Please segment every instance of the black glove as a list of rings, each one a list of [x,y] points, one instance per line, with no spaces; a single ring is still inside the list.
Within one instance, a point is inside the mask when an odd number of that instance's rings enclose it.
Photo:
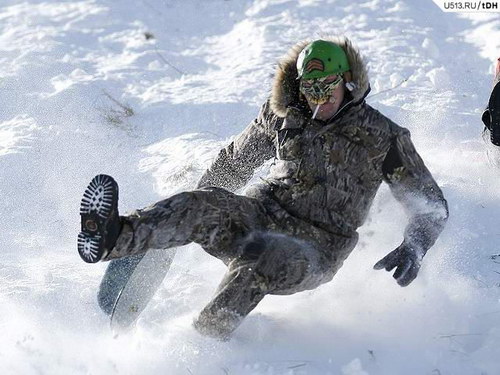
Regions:
[[[403,287],[408,286],[416,277],[420,268],[421,261],[425,253],[423,250],[414,248],[404,242],[399,247],[380,260],[374,265],[374,269],[379,270],[385,268],[388,272],[397,267],[393,275],[399,285]]]

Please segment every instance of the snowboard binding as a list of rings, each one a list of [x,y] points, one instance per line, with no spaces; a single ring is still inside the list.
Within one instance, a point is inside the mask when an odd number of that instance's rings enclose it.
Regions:
[[[85,191],[82,199],[80,208],[81,222],[81,231],[78,236],[78,251],[82,259],[88,263],[96,263],[106,256],[115,244],[121,229],[121,223],[118,214],[118,186],[115,180],[111,177],[107,175],[96,175],[92,180]]]

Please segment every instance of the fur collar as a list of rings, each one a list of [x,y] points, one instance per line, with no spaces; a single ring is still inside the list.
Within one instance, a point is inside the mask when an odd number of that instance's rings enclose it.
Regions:
[[[296,79],[298,75],[296,67],[296,61],[300,53],[304,47],[313,41],[312,39],[302,41],[293,46],[288,52],[280,61],[278,65],[273,84],[270,102],[271,108],[275,114],[281,117],[285,117],[287,107],[292,104],[299,102],[299,80]],[[356,86],[351,94],[355,103],[363,99],[369,91],[369,85],[367,69],[362,57],[359,52],[346,37],[340,36],[334,37],[321,38],[335,43],[341,47],[346,52],[351,69],[353,80]]]

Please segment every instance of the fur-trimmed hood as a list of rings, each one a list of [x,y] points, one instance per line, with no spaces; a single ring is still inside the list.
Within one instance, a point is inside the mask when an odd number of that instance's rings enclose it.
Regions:
[[[296,66],[297,59],[301,51],[310,43],[314,41],[314,39],[302,41],[293,46],[288,52],[280,61],[278,65],[273,84],[270,103],[272,111],[280,117],[285,117],[288,106],[299,102],[299,87],[298,72]],[[357,102],[365,97],[370,86],[369,85],[368,75],[366,66],[357,48],[354,47],[349,39],[343,36],[321,38],[321,39],[333,42],[341,47],[346,53],[351,69],[353,82],[355,87],[351,94],[353,97],[353,102]]]

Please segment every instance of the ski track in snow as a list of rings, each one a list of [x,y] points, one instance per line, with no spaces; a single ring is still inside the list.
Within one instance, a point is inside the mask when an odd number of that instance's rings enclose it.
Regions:
[[[498,253],[500,193],[499,170],[488,163],[481,135],[480,115],[489,95],[494,59],[500,55],[500,22],[497,14],[460,15],[442,12],[431,1],[251,0],[139,0],[26,1],[4,0],[0,6],[0,197],[0,243],[3,253],[0,269],[0,329],[0,369],[2,374],[337,374],[498,374],[500,370],[500,258],[491,258]],[[451,209],[448,227],[426,257],[419,277],[409,288],[400,288],[386,272],[371,270],[374,263],[400,243],[406,217],[385,186],[379,192],[366,225],[360,229],[360,243],[332,282],[313,291],[285,297],[269,296],[250,315],[227,344],[199,336],[191,326],[192,320],[209,299],[224,271],[223,265],[192,244],[179,251],[168,277],[131,333],[114,338],[96,302],[97,289],[106,265],[85,265],[76,254],[76,238],[79,228],[78,206],[84,187],[96,173],[112,174],[120,185],[120,208],[123,213],[192,187],[220,148],[251,121],[269,92],[276,61],[298,40],[343,32],[357,44],[369,64],[373,92],[366,101],[409,130],[420,153],[442,187]],[[265,173],[266,165],[254,177]]]

